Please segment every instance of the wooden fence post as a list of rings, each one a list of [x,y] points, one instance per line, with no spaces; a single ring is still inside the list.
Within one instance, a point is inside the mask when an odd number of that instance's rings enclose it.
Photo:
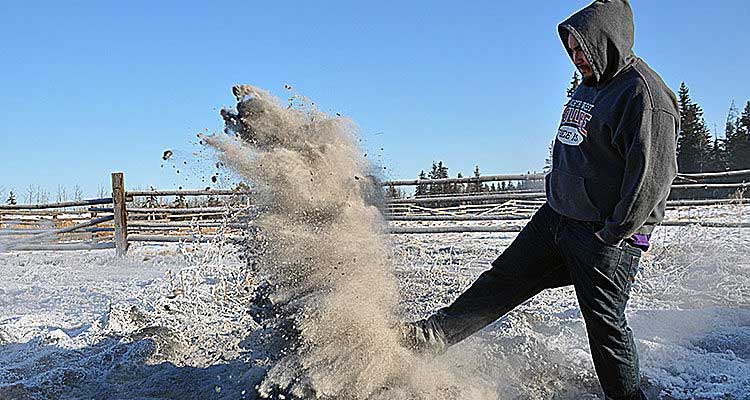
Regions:
[[[124,256],[127,252],[128,247],[127,228],[127,218],[124,176],[122,172],[116,172],[111,174],[112,180],[112,193],[114,220],[114,239],[117,256]]]

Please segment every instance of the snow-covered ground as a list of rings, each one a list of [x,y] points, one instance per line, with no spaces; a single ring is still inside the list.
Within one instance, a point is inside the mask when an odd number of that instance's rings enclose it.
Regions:
[[[13,252],[0,255],[0,399],[71,399],[75,398],[126,399],[256,398],[256,386],[284,348],[285,330],[277,324],[252,273],[252,256],[237,248],[215,244],[191,246],[134,246],[126,259],[117,259],[111,250],[84,252]],[[642,371],[652,396],[669,399],[750,399],[750,229],[728,228],[673,227],[657,229],[653,249],[645,255],[629,308],[629,316],[640,350]],[[570,287],[546,291],[471,338],[440,355],[501,399],[568,399],[599,398],[599,389],[591,362],[582,319]],[[393,262],[403,298],[400,307],[405,319],[420,317],[451,301],[476,278],[516,235],[507,233],[471,234],[392,235]],[[671,212],[669,217],[733,222],[750,220],[750,207],[723,206]]]

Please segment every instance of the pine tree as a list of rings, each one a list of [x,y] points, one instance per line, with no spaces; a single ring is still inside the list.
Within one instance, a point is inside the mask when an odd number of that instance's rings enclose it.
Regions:
[[[732,101],[729,108],[725,125],[725,132],[724,130],[726,155],[729,168],[735,168],[737,164],[736,154],[738,154],[739,147],[741,147],[741,139],[738,134],[739,114],[734,101]]]
[[[187,208],[187,205],[185,197],[183,194],[179,194],[175,199],[172,206],[178,208]]]
[[[448,167],[443,165],[443,161],[439,161],[438,166],[438,174],[439,178],[437,179],[445,179],[449,178],[448,169]],[[441,183],[440,186],[441,193],[446,194],[451,193],[451,185],[447,183]]]
[[[454,193],[463,193],[465,192],[465,188],[463,183],[457,183],[455,187],[455,189]],[[463,176],[461,172],[458,172],[457,174],[457,178],[459,179],[463,178]]]
[[[714,139],[713,143],[710,148],[709,157],[708,168],[713,171],[720,171],[725,170],[729,168],[729,163],[728,154],[726,146],[726,139],[722,139],[717,136]]]
[[[433,162],[431,171],[428,175],[428,179],[443,179],[448,178],[448,167],[444,166],[443,162],[439,161],[438,163]],[[430,184],[428,190],[428,194],[441,194],[448,193],[450,189],[449,184],[443,183],[436,183],[434,184]]]
[[[158,208],[160,205],[158,198],[154,195],[149,195],[147,198],[146,202],[145,207],[150,208]],[[155,189],[152,185],[149,190],[154,191]]]
[[[424,183],[419,183],[416,188],[415,195],[416,196],[423,196],[427,194],[428,194],[428,188],[426,184]],[[427,177],[423,169],[419,174],[418,178],[421,182],[427,179]]]
[[[679,170],[682,172],[703,172],[709,163],[711,142],[710,132],[706,126],[703,117],[703,111],[700,106],[693,102],[690,97],[688,89],[684,82],[680,85],[679,94],[679,102],[681,118],[681,124],[677,145]]]
[[[9,205],[16,205],[17,203],[17,201],[15,193],[13,191],[9,191],[9,196],[6,202]]]
[[[218,207],[222,205],[220,201],[217,197],[212,194],[210,195],[209,195],[207,200],[206,201],[206,206],[209,207]]]
[[[438,179],[439,173],[438,167],[436,163],[434,161],[432,164],[431,170],[428,174],[427,177],[431,180]],[[434,184],[430,184],[429,183],[427,192],[431,195],[436,194],[438,194],[440,190],[439,189],[438,185]]]
[[[389,184],[387,189],[386,192],[386,198],[395,199],[401,198],[400,197],[400,193],[396,189],[394,185],[393,184]]]
[[[575,71],[570,83],[570,87],[569,87],[566,92],[566,96],[571,99],[575,91],[580,84],[580,78],[577,71]]]
[[[732,167],[736,169],[743,169],[750,168],[750,101],[748,101],[741,114],[736,122],[736,140],[732,156]]]
[[[469,191],[474,192],[481,192],[482,188],[481,184],[479,180],[480,175],[480,170],[478,164],[475,168],[474,173],[474,177],[478,179],[471,185],[472,189]]]

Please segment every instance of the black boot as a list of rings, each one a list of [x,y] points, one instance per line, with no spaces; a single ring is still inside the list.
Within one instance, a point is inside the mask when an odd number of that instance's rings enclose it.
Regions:
[[[413,351],[418,354],[429,354],[436,355],[444,353],[448,347],[443,330],[435,320],[435,316],[420,321],[410,322],[400,324],[399,328],[401,335],[401,344],[405,347]]]

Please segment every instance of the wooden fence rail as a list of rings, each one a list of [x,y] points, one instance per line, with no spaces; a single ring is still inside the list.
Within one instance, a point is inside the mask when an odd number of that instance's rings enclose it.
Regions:
[[[508,181],[527,181],[544,180],[545,173],[529,173],[527,174],[510,174],[484,175],[477,177],[451,178],[436,179],[394,180],[382,182],[381,186],[404,186],[433,185],[463,183],[478,183]],[[676,180],[686,180],[691,181],[697,179],[708,179],[746,176],[750,177],[750,170],[736,170],[729,171],[702,173],[678,173]]]
[[[112,173],[112,197],[41,204],[15,205],[0,205],[0,223],[6,227],[0,231],[0,251],[17,250],[75,250],[114,249],[119,256],[126,255],[130,243],[210,242],[218,240],[235,241],[243,240],[242,233],[253,227],[253,221],[259,210],[251,204],[252,191],[212,189],[206,190],[126,190],[123,173]],[[386,220],[395,224],[388,230],[395,234],[424,234],[478,232],[518,232],[522,225],[545,200],[545,193],[538,189],[517,189],[493,193],[465,194],[444,194],[398,199],[388,199],[385,205]],[[671,189],[675,190],[750,189],[750,181],[726,182],[726,178],[750,177],[750,170],[696,174],[679,174]],[[472,184],[496,181],[535,181],[544,179],[544,174],[504,174],[475,177],[428,180],[399,180],[381,183],[384,187],[467,183]],[[169,196],[230,197],[224,206],[192,207],[141,207],[133,205],[134,199],[141,197],[164,197]],[[672,208],[727,204],[747,204],[746,200],[740,198],[719,198],[668,200],[667,207]],[[680,226],[698,224],[705,227],[726,228],[748,228],[750,223],[739,222],[735,223],[675,220],[666,220],[662,226]],[[500,221],[506,224],[489,226],[452,225],[446,226],[397,226],[401,222]],[[723,179],[712,183],[710,179]]]
[[[513,174],[491,175],[485,175],[477,177],[453,178],[434,179],[422,180],[418,179],[414,180],[398,180],[386,181],[381,184],[383,186],[406,186],[431,185],[461,183],[478,183],[504,181],[519,181],[540,180],[544,179],[545,174],[541,173],[537,173],[533,174]]]
[[[63,202],[54,203],[38,204],[7,205],[0,205],[0,210],[36,210],[56,208],[67,208],[84,206],[108,204],[112,204],[112,198],[101,198],[99,199],[83,200]]]
[[[156,190],[134,191],[127,191],[126,194],[129,197],[147,197],[154,196],[158,197],[171,196],[216,196],[239,195],[252,195],[253,193],[249,191],[226,190],[216,189],[210,189],[208,190]]]

